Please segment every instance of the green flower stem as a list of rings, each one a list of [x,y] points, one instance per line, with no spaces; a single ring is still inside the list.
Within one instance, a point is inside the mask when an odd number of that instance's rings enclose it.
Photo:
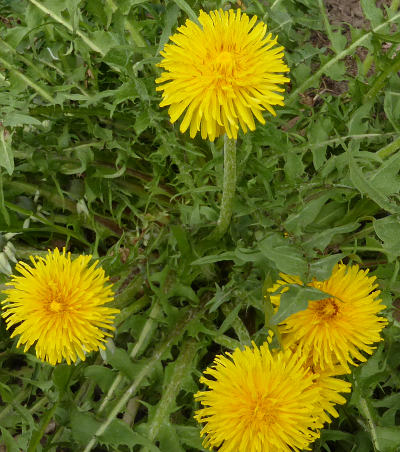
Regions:
[[[224,137],[224,165],[223,188],[223,192],[219,218],[215,229],[211,234],[209,238],[212,240],[219,240],[226,232],[229,226],[232,214],[233,204],[236,188],[236,141],[233,139],[229,139],[226,134]]]
[[[368,403],[364,397],[360,397],[359,403],[359,407],[361,414],[367,422],[367,427],[369,431],[373,445],[375,451],[377,452],[382,450],[379,443],[375,425],[370,407]]]
[[[158,405],[152,421],[149,427],[148,437],[152,442],[156,438],[159,431],[163,424],[169,424],[169,415],[182,386],[182,382],[187,375],[192,369],[191,364],[198,346],[196,339],[188,339],[181,347],[181,351],[175,363],[172,375],[170,376],[168,384],[164,391],[161,399]],[[146,448],[142,448],[143,452],[149,450]]]

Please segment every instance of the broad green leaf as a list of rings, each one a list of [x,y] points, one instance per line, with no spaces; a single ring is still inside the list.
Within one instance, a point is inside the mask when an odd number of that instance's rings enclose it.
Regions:
[[[345,254],[341,253],[324,257],[315,262],[310,263],[310,274],[318,280],[322,281],[328,279],[331,275],[332,271],[334,267],[339,261],[345,257]]]
[[[306,287],[302,286],[290,285],[289,290],[281,295],[280,300],[280,305],[277,313],[272,317],[271,322],[272,325],[276,325],[282,322],[291,315],[306,309],[308,306],[309,301],[321,300],[327,297],[327,294],[312,287]]]
[[[400,429],[398,426],[388,427],[376,426],[375,429],[378,444],[380,445],[380,452],[398,452],[399,448],[400,440]]]
[[[285,222],[284,225],[287,231],[291,232],[297,235],[304,231],[305,227],[312,223],[326,202],[332,195],[328,193],[325,193],[310,201],[298,212],[290,215]]]
[[[288,152],[286,156],[285,173],[288,179],[291,183],[295,182],[304,172],[304,165],[302,159],[303,155],[295,152]]]
[[[375,171],[371,173],[370,181],[373,186],[384,195],[388,196],[400,192],[400,178],[399,174],[400,170],[400,153],[397,153],[392,156],[383,162],[381,166]]]
[[[87,367],[86,367],[84,371],[84,375],[91,381],[95,382],[101,389],[105,393],[107,392],[116,377],[116,372],[106,367],[97,365],[92,365]]]
[[[137,365],[135,365],[130,358],[126,350],[120,348],[116,348],[111,352],[108,348],[106,351],[107,362],[112,365],[113,368],[122,372],[130,379],[133,379],[137,373]]]
[[[182,446],[181,439],[177,434],[175,430],[174,425],[169,423],[163,423],[160,428],[157,438],[161,442],[159,447],[161,452],[168,452],[172,451],[177,452],[185,452],[185,450]]]
[[[309,133],[309,140],[311,149],[313,156],[313,163],[316,170],[320,169],[326,160],[326,154],[327,144],[322,144],[327,141],[333,126],[332,120],[321,115],[315,122],[312,127]]]
[[[330,244],[332,240],[336,235],[348,233],[354,231],[359,228],[360,224],[358,223],[351,223],[346,225],[330,228],[318,233],[312,235],[309,240],[310,245],[319,250],[324,251],[329,244]]]
[[[257,245],[263,256],[274,263],[279,271],[292,275],[296,275],[303,276],[307,270],[307,263],[301,251],[294,245],[285,244],[285,239],[281,238],[278,234],[270,234],[269,236],[257,244]]]
[[[63,393],[67,389],[71,376],[73,372],[73,366],[65,364],[58,364],[54,369],[52,377],[54,383],[60,392]]]

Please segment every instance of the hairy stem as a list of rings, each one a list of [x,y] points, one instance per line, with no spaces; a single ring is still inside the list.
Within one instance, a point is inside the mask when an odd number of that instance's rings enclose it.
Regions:
[[[219,240],[225,233],[229,226],[232,214],[233,204],[236,188],[236,141],[233,139],[229,139],[226,134],[224,137],[224,165],[223,188],[223,192],[219,218],[215,229],[211,234],[209,238],[213,240]]]
[[[365,398],[361,397],[360,396],[359,406],[361,413],[365,420],[366,420],[369,432],[371,436],[371,440],[373,444],[374,450],[377,452],[381,451],[381,449],[378,440],[375,423],[374,423],[371,411]]]
[[[182,345],[181,352],[175,363],[173,372],[166,387],[163,391],[163,394],[149,428],[149,440],[154,441],[162,425],[169,422],[169,414],[174,403],[181,389],[182,381],[190,370],[191,368],[191,363],[195,354],[197,343],[195,339],[189,339]],[[147,450],[145,447],[143,451]]]

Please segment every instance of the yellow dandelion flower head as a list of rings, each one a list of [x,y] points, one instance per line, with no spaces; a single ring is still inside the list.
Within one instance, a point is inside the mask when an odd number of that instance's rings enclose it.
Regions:
[[[314,385],[319,389],[320,393],[319,397],[316,401],[320,411],[319,422],[320,420],[321,428],[323,424],[331,422],[331,416],[336,418],[340,415],[335,408],[335,404],[345,404],[346,400],[340,393],[351,393],[351,383],[335,377],[345,374],[347,370],[338,364],[329,369],[322,369],[314,365],[313,362],[312,355],[309,355],[304,365],[313,377]]]
[[[294,347],[302,349],[304,353],[312,355],[313,365],[323,370],[333,368],[338,364],[344,368],[346,372],[350,372],[348,364],[357,365],[353,359],[363,362],[367,360],[361,352],[372,355],[374,348],[373,344],[382,340],[380,333],[387,323],[387,319],[378,314],[386,308],[379,297],[380,291],[376,290],[378,286],[375,282],[376,278],[368,276],[368,270],[360,270],[358,265],[347,266],[341,263],[334,267],[331,277],[324,281],[313,280],[309,285],[326,293],[328,297],[315,301],[310,301],[307,308],[288,317],[279,327],[284,347]],[[275,304],[279,305],[279,292],[274,299]],[[282,282],[287,283],[288,277]]]
[[[49,251],[45,257],[30,257],[32,266],[21,261],[15,266],[20,275],[13,275],[11,281],[6,284],[12,287],[3,291],[7,296],[3,303],[3,313],[8,329],[16,325],[11,337],[20,335],[17,346],[24,345],[25,352],[36,342],[36,357],[53,365],[65,359],[68,364],[76,361],[78,357],[84,361],[85,353],[105,348],[103,344],[110,332],[104,330],[115,330],[112,325],[115,315],[119,310],[103,306],[113,300],[113,292],[103,269],[97,266],[98,261],[89,266],[92,256],[81,256],[71,261],[71,255],[63,250],[61,254],[57,248],[53,252]]]
[[[166,44],[161,54],[163,59],[159,65],[166,71],[155,82],[161,84],[156,90],[163,91],[163,99],[159,106],[169,106],[169,114],[172,124],[183,115],[180,130],[183,134],[188,128],[193,139],[199,130],[203,139],[208,138],[212,141],[217,137],[225,133],[231,138],[237,139],[239,127],[246,133],[248,129],[255,130],[254,116],[260,123],[265,124],[262,113],[265,109],[275,116],[274,105],[284,105],[281,93],[285,90],[278,85],[290,81],[284,74],[290,70],[283,61],[283,46],[277,46],[277,37],[273,38],[271,33],[267,34],[267,27],[254,16],[250,19],[246,14],[231,9],[228,11],[218,10],[207,13],[200,11],[199,24],[189,20],[169,38],[174,44]]]
[[[200,435],[205,436],[203,445],[210,450],[219,447],[219,452],[286,452],[307,449],[309,444],[320,436],[317,430],[321,425],[321,409],[318,404],[320,388],[314,383],[315,376],[304,367],[305,358],[300,354],[291,350],[270,352],[267,343],[258,348],[254,343],[252,348],[247,347],[243,350],[237,349],[231,354],[217,356],[213,365],[206,370],[200,380],[210,389],[198,392],[194,397],[204,406],[196,412],[195,419],[200,423],[205,423]]]

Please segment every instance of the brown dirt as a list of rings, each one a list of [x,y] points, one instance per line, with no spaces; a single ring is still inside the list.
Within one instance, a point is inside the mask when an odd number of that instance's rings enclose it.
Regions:
[[[325,4],[331,24],[336,25],[347,23],[356,28],[369,28],[370,25],[368,20],[364,17],[360,2],[359,0],[325,0]],[[379,0],[375,3],[383,9],[383,5],[390,6],[392,0]]]
[[[364,16],[361,5],[360,0],[324,0],[325,6],[329,20],[334,29],[341,29],[348,39],[348,43],[352,42],[349,25],[355,28],[359,28],[367,30],[370,29],[370,23]],[[338,82],[332,80],[327,77],[323,77],[321,86],[317,91],[313,90],[304,94],[303,103],[313,106],[319,101],[320,94],[324,92],[329,92],[336,95],[340,95],[347,91],[348,87],[345,81]],[[320,31],[313,31],[311,35],[311,43],[316,47],[320,48],[324,47],[328,48],[327,53],[330,53],[329,46],[329,41],[325,33]],[[348,55],[345,60],[348,75],[355,77],[358,71],[356,62],[353,55]],[[360,47],[356,49],[357,56],[363,61],[367,53],[365,48]],[[383,9],[384,5],[390,6],[392,0],[377,0],[376,4]],[[372,73],[375,68],[371,68]]]
[[[365,18],[362,11],[361,5],[359,0],[325,0],[326,7],[331,24],[335,25],[339,25],[345,23],[349,24],[356,28],[369,28],[369,22]]]

